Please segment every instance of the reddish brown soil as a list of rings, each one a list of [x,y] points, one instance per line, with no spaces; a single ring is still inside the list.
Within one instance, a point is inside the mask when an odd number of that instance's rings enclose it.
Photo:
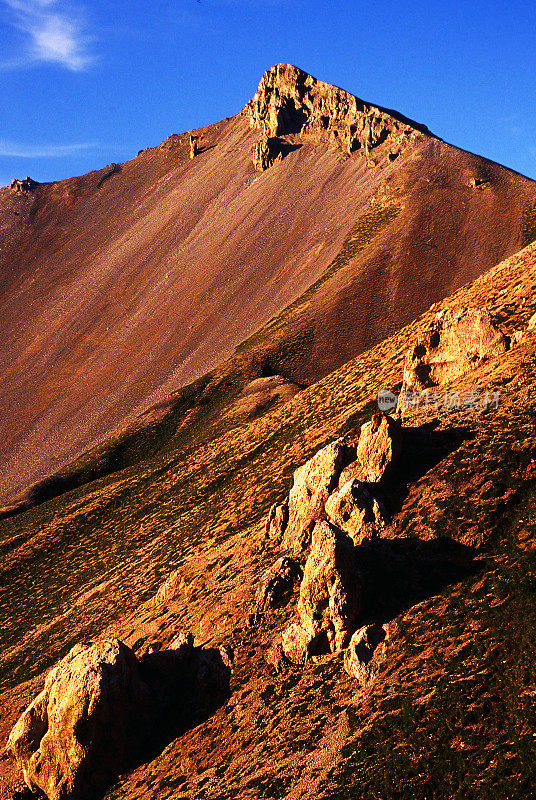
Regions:
[[[0,320],[0,408],[4,409],[0,439],[0,502],[13,498],[22,488],[54,471],[132,419],[140,411],[220,363],[236,346],[301,296],[329,267],[358,221],[364,219],[363,250],[341,261],[340,268],[299,306],[280,330],[264,335],[263,348],[275,342],[268,369],[300,384],[315,381],[415,317],[422,310],[521,247],[525,212],[536,200],[533,181],[425,135],[392,162],[387,158],[376,165],[357,153],[349,157],[336,147],[293,136],[298,147],[264,173],[254,173],[250,160],[256,134],[243,113],[198,131],[201,155],[190,161],[187,135],[173,136],[110,173],[110,168],[58,183],[43,185],[27,196],[0,189]],[[378,211],[380,223],[372,230],[366,221]],[[476,189],[467,185],[471,178],[489,181]],[[396,216],[382,218],[386,208]]]

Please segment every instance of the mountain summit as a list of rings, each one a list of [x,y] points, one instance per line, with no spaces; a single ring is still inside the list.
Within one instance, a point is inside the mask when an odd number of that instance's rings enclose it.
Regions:
[[[264,74],[254,98],[235,116],[206,127],[170,137],[156,147],[144,149],[132,160],[64,181],[0,191],[0,318],[0,406],[10,412],[2,416],[0,499],[7,502],[125,425],[174,392],[240,354],[240,373],[251,380],[276,374],[301,387],[312,383],[404,325],[430,305],[519,249],[527,240],[536,197],[535,182],[496,164],[447,144],[401,115],[365,102],[290,65],[277,65]]]
[[[246,107],[249,114],[252,127],[259,130],[264,140],[264,146],[277,139],[295,134],[307,139],[337,145],[348,155],[360,151],[368,157],[372,151],[385,145],[378,153],[385,155],[385,151],[393,162],[412,142],[424,138],[418,134],[429,134],[427,127],[411,121],[399,114],[370,104],[337,87],[318,80],[296,67],[286,64],[278,64],[265,73],[254,97]],[[272,151],[277,149],[272,143]]]

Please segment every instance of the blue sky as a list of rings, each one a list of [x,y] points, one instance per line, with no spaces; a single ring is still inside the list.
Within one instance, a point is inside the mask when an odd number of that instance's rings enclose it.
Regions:
[[[0,0],[0,186],[28,174],[38,180],[60,179],[132,157],[141,148],[157,144],[170,134],[188,130],[236,113],[253,94],[264,70],[277,62],[289,62],[377,104],[393,108],[425,124],[441,138],[536,178],[536,4],[532,2],[466,2],[426,0],[345,0],[135,0]]]

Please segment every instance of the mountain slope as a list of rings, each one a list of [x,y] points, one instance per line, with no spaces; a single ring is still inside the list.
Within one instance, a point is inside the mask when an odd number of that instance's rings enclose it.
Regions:
[[[4,409],[0,454],[3,465],[0,496],[5,502],[135,418],[137,414],[219,364],[242,342],[248,379],[278,373],[299,384],[310,384],[399,328],[436,301],[518,249],[530,233],[536,199],[535,183],[491,162],[445,144],[415,122],[363,102],[290,66],[280,64],[266,74],[253,101],[236,116],[197,131],[199,155],[190,160],[189,135],[173,136],[126,163],[26,192],[0,191],[1,270],[0,404]]]
[[[536,328],[526,333],[518,344],[441,388],[446,392],[500,392],[499,407],[424,408],[406,413],[403,425],[418,441],[403,472],[400,496],[378,554],[382,564],[393,547],[397,579],[381,593],[374,592],[362,617],[363,624],[375,614],[390,626],[387,653],[375,683],[365,692],[344,672],[339,654],[328,655],[278,675],[267,660],[269,646],[291,617],[297,597],[251,626],[247,620],[261,575],[280,553],[276,544],[264,538],[263,526],[270,504],[285,497],[292,471],[324,444],[344,432],[354,437],[373,409],[376,390],[400,383],[406,353],[440,310],[487,305],[514,342],[536,311],[536,248],[533,244],[426,312],[419,319],[274,410],[237,426],[206,425],[161,454],[0,524],[0,543],[4,560],[0,606],[2,617],[2,673],[5,686],[31,679],[1,695],[0,731],[3,737],[42,683],[41,673],[77,640],[104,633],[118,635],[140,653],[152,642],[169,643],[181,629],[192,629],[199,642],[232,643],[237,653],[229,702],[118,780],[107,798],[196,797],[218,798],[291,797],[452,798],[529,797],[534,776],[534,629],[536,622],[534,594],[536,406]],[[3,760],[0,798],[9,798],[19,779],[11,762]],[[177,567],[181,580],[163,601],[153,597],[160,582]],[[433,571],[427,558],[418,567],[422,554],[438,559]],[[451,563],[440,560],[453,551],[456,557]],[[422,582],[414,584],[416,565]]]

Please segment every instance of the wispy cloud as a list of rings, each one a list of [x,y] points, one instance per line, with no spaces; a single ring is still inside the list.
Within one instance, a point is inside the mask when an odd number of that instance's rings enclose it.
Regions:
[[[84,151],[94,149],[100,146],[97,142],[92,142],[62,145],[34,145],[10,142],[5,140],[0,140],[0,157],[37,158],[57,158],[72,156]]]
[[[83,71],[96,60],[89,50],[92,39],[88,34],[80,12],[67,4],[68,0],[1,0],[7,12],[9,23],[23,33],[25,41],[24,50],[20,55],[10,60],[0,62],[0,68],[6,70],[43,62],[57,64],[73,71]]]

